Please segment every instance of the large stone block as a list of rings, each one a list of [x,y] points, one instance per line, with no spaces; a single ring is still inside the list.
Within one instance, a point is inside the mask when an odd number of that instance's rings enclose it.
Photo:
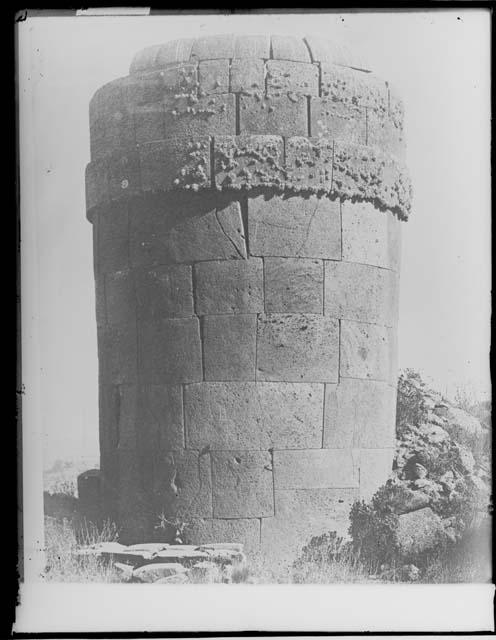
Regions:
[[[372,266],[356,263],[333,261],[325,261],[325,291],[324,314],[337,318],[385,325],[390,327],[396,325],[399,288],[399,278],[395,272]]]
[[[396,396],[396,389],[387,383],[370,380],[363,380],[342,378],[338,385],[326,384],[324,428],[324,447],[331,449],[368,448],[381,448],[393,446],[395,430]]]
[[[193,312],[192,269],[190,265],[167,265],[165,266],[158,266],[152,269],[143,269],[136,270],[136,278],[137,282],[136,293],[139,319],[143,321],[153,321],[165,318],[184,317],[191,316]]]
[[[210,454],[212,458],[213,514],[215,518],[240,518],[265,517],[274,515],[272,461],[270,452],[258,451],[214,451]]]
[[[106,170],[108,182],[109,195],[111,200],[115,200],[137,196],[141,195],[142,186],[141,179],[141,169],[139,153],[136,151],[128,149],[120,152],[115,152],[109,155],[106,160]]]
[[[138,368],[137,359],[137,335],[136,324],[126,324],[128,325],[104,326],[98,327],[98,342],[99,376],[102,383],[111,384],[130,384],[136,381]]]
[[[384,151],[390,152],[404,161],[406,148],[403,130],[401,126],[396,126],[389,115],[373,110],[367,110],[367,132],[366,145],[373,147],[377,147]]]
[[[248,315],[240,314],[234,315],[205,316],[203,320],[203,341],[205,376],[205,380],[216,381],[255,380],[256,346],[256,326],[257,322],[256,315]]]
[[[260,534],[260,520],[255,518],[251,519],[217,519],[198,519],[193,521],[186,529],[186,537],[193,544],[201,544],[225,542],[228,543],[239,543],[243,544],[245,553],[249,556],[256,554],[259,550]]]
[[[98,241],[98,267],[100,274],[121,270],[125,270],[129,265],[129,248],[128,217],[128,208],[127,203],[120,203],[116,202],[110,204],[103,212],[98,215],[96,220]]]
[[[197,98],[193,95],[185,96],[181,93],[174,96],[169,96],[165,99],[164,124],[167,136],[172,134],[183,137],[191,136],[195,137],[207,135],[234,135],[236,131],[236,117],[235,96],[230,93],[208,95],[204,97]]]
[[[191,51],[191,59],[208,60],[224,58],[230,59],[234,57],[234,48],[235,36],[231,34],[221,34],[223,35],[209,36],[205,36],[194,40]]]
[[[240,97],[240,133],[245,134],[279,135],[284,136],[299,135],[303,136],[308,134],[307,111],[307,105],[305,96],[294,94],[275,96],[269,96],[261,91],[257,92],[244,92]]]
[[[295,191],[309,191],[330,193],[332,189],[334,142],[330,137],[301,137],[295,136],[287,139],[286,144],[286,158],[287,178],[289,183]]]
[[[274,483],[275,489],[318,489],[351,487],[358,488],[358,479],[351,449],[319,449],[315,450],[274,451]]]
[[[153,457],[153,501],[157,519],[163,513],[168,520],[175,519],[188,524],[191,518],[212,518],[212,495],[211,464],[210,455],[191,451],[182,451],[174,452],[157,450]]]
[[[208,262],[199,263],[194,266],[196,312],[201,315],[208,314],[258,313],[263,311],[263,264],[261,259],[254,258],[247,260]]]
[[[259,58],[266,59],[270,58],[270,35],[238,35],[235,37],[234,54],[234,58]]]
[[[229,59],[217,59],[215,60],[209,60],[201,61],[198,68],[200,91],[209,94],[227,94],[229,90],[230,75],[229,68]]]
[[[184,318],[180,319],[165,319],[158,321],[140,324],[139,331],[139,357],[141,374],[146,383],[153,384],[161,384],[187,382],[196,382],[202,379],[202,362],[199,323],[198,318]]]
[[[244,58],[240,59],[233,59],[231,63],[230,72],[230,92],[256,91],[263,90],[265,86],[264,73],[264,63],[262,59],[253,59]]]
[[[173,40],[163,44],[150,46],[138,52],[134,57],[131,64],[130,69],[131,74],[143,72],[151,67],[155,66],[160,68],[168,64],[186,62],[190,60],[191,50],[194,38],[185,38],[178,40]]]
[[[130,245],[133,265],[144,266],[162,265],[169,263],[189,263],[205,260],[228,260],[245,258],[246,252],[241,215],[238,203],[232,203],[224,208],[215,209],[215,204],[199,197],[192,203],[175,203],[172,198],[156,196],[139,203],[132,202]]]
[[[283,198],[276,195],[267,200],[262,195],[248,201],[248,223],[251,255],[263,256],[303,257],[341,260],[341,225],[339,203],[325,198],[320,199],[315,196],[307,198],[297,197]]]
[[[131,323],[136,323],[136,295],[134,273],[129,270],[125,270],[107,274],[105,278],[106,316],[108,325],[123,325]]]
[[[207,447],[214,449],[254,449],[285,448],[289,449],[320,448],[322,443],[323,385],[313,384],[267,383],[204,383],[185,386],[185,418],[187,446],[196,449]]]
[[[291,36],[279,35],[271,35],[271,44],[272,58],[276,60],[287,60],[301,62],[310,62],[310,56],[307,48],[302,39],[298,39]]]
[[[327,97],[336,102],[341,102],[345,104],[358,105],[371,109],[375,109],[387,113],[388,107],[388,90],[387,83],[373,75],[355,69],[347,68],[341,65],[323,62],[321,66],[321,95]]]
[[[349,524],[349,512],[353,503],[358,497],[358,490],[352,488],[327,489],[275,490],[275,518],[262,518],[261,537],[261,549],[267,561],[273,566],[278,564],[287,566],[291,565],[301,551],[303,545],[310,541],[312,537],[335,530],[340,536],[346,536]]]
[[[400,231],[400,221],[389,212],[382,212],[378,210],[370,203],[353,203],[343,202],[342,207],[342,224],[343,260],[353,262],[368,264],[399,271],[401,246]]]
[[[270,314],[259,317],[257,341],[257,379],[268,381],[280,380],[290,382],[336,382],[338,378],[339,338],[338,320],[315,314]]]
[[[315,259],[293,258],[264,258],[265,287],[265,307],[268,313],[323,313],[323,284],[324,280],[323,261]]]
[[[364,449],[354,449],[355,464],[359,470],[360,486],[360,499],[366,501],[370,500],[375,493],[387,480],[392,473],[392,469],[394,453],[394,448],[374,449]]]
[[[311,132],[312,136],[324,136],[332,140],[365,145],[367,140],[367,120],[366,109],[355,104],[344,103],[340,101],[335,101],[331,98],[312,97],[310,104],[310,112]]]
[[[369,378],[381,381],[392,382],[394,377],[396,364],[395,339],[392,329],[378,325],[341,320],[340,349],[340,375],[344,377],[365,379]]]
[[[158,103],[147,104],[135,106],[133,110],[134,122],[136,137],[136,144],[141,145],[155,141],[162,140],[166,137],[165,118],[165,107],[164,102],[156,102]]]
[[[294,62],[285,60],[269,60],[266,64],[266,71],[267,91],[268,95],[278,96],[284,93],[291,92],[312,96],[319,96],[319,74],[317,65],[309,63]]]

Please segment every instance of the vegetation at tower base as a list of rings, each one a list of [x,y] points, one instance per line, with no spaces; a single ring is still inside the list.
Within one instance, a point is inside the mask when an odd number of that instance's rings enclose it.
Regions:
[[[363,572],[397,580],[435,582],[482,581],[490,579],[491,500],[490,491],[490,437],[487,407],[482,407],[483,422],[461,409],[456,407],[428,388],[417,373],[408,369],[399,377],[397,404],[397,447],[391,478],[377,491],[369,502],[355,502],[350,513],[349,540],[344,540],[332,532],[312,538],[304,548],[294,566],[297,575],[308,575],[315,566],[334,567],[344,563],[360,566]],[[481,416],[481,406],[465,404]]]

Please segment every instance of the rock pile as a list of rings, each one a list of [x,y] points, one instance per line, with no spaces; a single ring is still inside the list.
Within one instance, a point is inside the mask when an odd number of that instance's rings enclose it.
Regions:
[[[117,542],[106,542],[80,548],[77,552],[78,557],[92,555],[106,561],[112,561],[115,568],[121,572],[123,581],[128,582],[170,584],[204,582],[232,582],[234,572],[242,570],[246,565],[246,557],[243,552],[243,545],[236,543],[214,543],[199,546],[155,543],[148,543],[125,546]]]

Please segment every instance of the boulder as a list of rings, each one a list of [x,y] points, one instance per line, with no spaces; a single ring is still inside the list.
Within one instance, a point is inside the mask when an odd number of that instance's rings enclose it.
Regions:
[[[408,513],[399,516],[398,520],[397,535],[397,543],[400,550],[405,556],[420,554],[433,548],[440,543],[447,539],[445,529],[441,519],[429,506],[425,508]]]
[[[401,503],[395,507],[395,512],[400,515],[418,510],[428,506],[432,498],[423,491],[416,491],[406,488],[402,495]]]
[[[140,566],[132,572],[132,578],[140,582],[151,583],[156,582],[161,579],[185,573],[186,571],[185,567],[178,563],[154,563]]]
[[[484,429],[478,419],[459,408],[450,407],[446,416],[448,421],[445,427],[454,439],[473,450],[476,447],[484,440]]]
[[[449,439],[449,433],[437,423],[431,424],[427,423],[420,426],[419,429],[422,434],[426,436],[428,441],[433,444],[439,444]]]
[[[185,572],[184,573],[177,574],[167,577],[161,578],[154,582],[154,584],[183,584],[188,582],[188,578]]]

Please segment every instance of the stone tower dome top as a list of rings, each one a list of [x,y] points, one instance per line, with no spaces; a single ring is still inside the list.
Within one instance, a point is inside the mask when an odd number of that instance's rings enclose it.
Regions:
[[[130,74],[136,74],[145,72],[171,64],[203,60],[257,58],[309,63],[316,62],[331,63],[364,71],[371,71],[361,59],[360,55],[336,39],[326,39],[315,36],[298,37],[283,35],[243,35],[227,34],[194,38],[188,38],[175,40],[145,48],[135,55],[130,66]]]

